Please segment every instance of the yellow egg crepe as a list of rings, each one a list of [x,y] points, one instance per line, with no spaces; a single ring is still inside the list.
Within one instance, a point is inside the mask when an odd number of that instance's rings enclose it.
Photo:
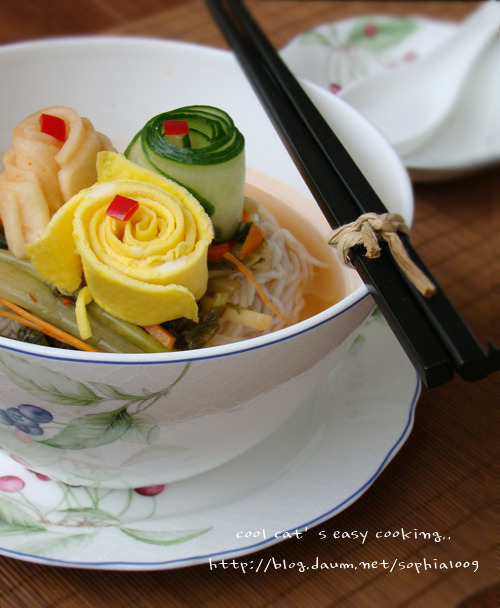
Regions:
[[[213,238],[213,228],[210,219],[198,201],[186,190],[174,182],[136,165],[121,155],[113,152],[100,152],[97,161],[98,180],[96,184],[78,193],[56,212],[42,237],[26,247],[26,251],[39,272],[63,292],[74,292],[81,285],[83,276],[90,295],[104,310],[121,319],[143,326],[156,324],[183,316],[198,321],[198,308],[196,302],[205,292],[208,278],[207,261],[207,249]],[[113,218],[105,212],[117,194],[138,201],[139,207],[128,221]]]

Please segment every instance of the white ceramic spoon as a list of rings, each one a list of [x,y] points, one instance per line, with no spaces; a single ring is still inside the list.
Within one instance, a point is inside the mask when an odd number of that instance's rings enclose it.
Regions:
[[[454,107],[438,132],[413,153],[404,158],[404,163],[408,170],[412,181],[433,181],[458,178],[469,173],[500,164],[500,35],[491,42],[472,72],[458,102]]]
[[[357,109],[383,133],[402,157],[414,152],[436,133],[457,102],[471,70],[485,48],[495,36],[500,36],[500,2],[489,0],[476,11],[441,45],[417,62],[400,69],[373,76],[346,86],[339,94],[342,99]]]

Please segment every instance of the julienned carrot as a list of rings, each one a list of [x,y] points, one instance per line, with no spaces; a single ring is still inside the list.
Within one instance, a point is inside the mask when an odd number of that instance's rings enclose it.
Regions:
[[[176,339],[170,332],[160,325],[149,325],[142,328],[148,333],[155,338],[167,348],[169,349],[173,349]]]
[[[265,229],[261,226],[257,224],[252,223],[240,250],[238,258],[243,260],[252,254],[259,246],[262,242],[265,234]]]
[[[229,241],[225,241],[221,243],[209,246],[208,248],[207,259],[210,261],[216,261],[222,259],[223,255],[231,249],[235,242],[231,240]]]
[[[244,223],[248,223],[253,221],[253,219],[250,213],[245,209],[243,209],[242,218],[242,222]]]
[[[235,256],[229,252],[226,252],[223,257],[230,262],[250,280],[255,287],[261,298],[272,311],[286,322],[290,324],[290,320],[284,316],[282,312],[273,304],[250,270]]]
[[[13,312],[2,310],[0,310],[0,316],[17,322],[29,328],[34,329],[41,332],[41,327],[37,324],[30,321]]]
[[[28,322],[35,325],[34,329],[37,329],[43,333],[64,343],[74,347],[80,350],[94,352],[99,352],[97,349],[67,333],[28,312],[27,311],[11,302],[0,297],[0,303],[14,312],[20,317]],[[29,327],[33,327],[24,322],[23,324]]]

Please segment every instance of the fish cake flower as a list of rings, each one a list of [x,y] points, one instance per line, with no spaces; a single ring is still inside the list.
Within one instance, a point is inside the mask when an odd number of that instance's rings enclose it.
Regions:
[[[96,182],[96,157],[99,151],[114,149],[109,139],[96,130],[88,119],[79,115],[73,108],[57,105],[40,110],[26,117],[14,128],[11,147],[5,152],[2,161],[4,169],[0,174],[0,218],[3,223],[9,248],[17,258],[26,258],[25,245],[36,240],[45,230],[53,214],[78,191]],[[58,132],[51,127],[54,123],[60,125]]]

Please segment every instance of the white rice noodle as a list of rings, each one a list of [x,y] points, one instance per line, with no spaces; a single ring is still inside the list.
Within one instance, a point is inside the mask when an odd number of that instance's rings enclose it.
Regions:
[[[265,207],[259,206],[259,212],[253,214],[256,222],[265,228],[266,236],[272,257],[271,269],[264,271],[252,269],[252,273],[273,303],[292,324],[298,321],[305,302],[303,289],[312,277],[316,269],[326,267],[325,263],[313,257],[301,242],[297,240],[289,230],[280,227],[275,217]],[[282,319],[273,313],[262,300],[252,283],[238,271],[230,276],[242,282],[242,287],[230,298],[230,302],[241,307],[250,307],[255,311],[273,315],[273,320],[269,329],[263,332],[254,330],[222,319],[220,331],[213,344],[224,344],[246,339],[275,331],[289,325]]]

